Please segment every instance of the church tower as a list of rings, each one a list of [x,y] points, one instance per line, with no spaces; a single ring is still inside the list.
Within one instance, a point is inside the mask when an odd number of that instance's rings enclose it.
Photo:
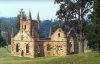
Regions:
[[[36,40],[39,39],[40,27],[40,21],[39,12],[38,12],[36,20],[32,20],[31,12],[29,10],[29,14],[27,19],[25,19],[23,18],[25,14],[24,15],[23,9],[21,9],[20,16],[20,30],[21,32],[25,31],[26,33],[32,37],[34,37]]]

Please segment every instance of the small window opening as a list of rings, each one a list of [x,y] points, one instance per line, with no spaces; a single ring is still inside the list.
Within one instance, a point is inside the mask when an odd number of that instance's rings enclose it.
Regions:
[[[19,47],[17,43],[16,46],[16,52],[19,52]]]
[[[27,43],[26,48],[26,53],[29,53],[29,45]]]

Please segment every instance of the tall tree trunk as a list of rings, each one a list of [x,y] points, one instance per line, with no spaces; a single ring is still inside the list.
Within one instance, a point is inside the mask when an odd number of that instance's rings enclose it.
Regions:
[[[82,24],[83,18],[83,11],[82,13],[83,9],[81,8],[79,8],[78,13],[78,17],[79,25],[79,29],[80,41],[80,53],[83,53],[84,51],[84,47],[83,34],[83,22]]]
[[[80,38],[82,45],[82,51],[80,51],[84,53],[84,43],[83,36],[84,38],[83,33],[83,21],[84,23],[83,14],[83,7],[81,7],[81,29],[80,30],[81,34],[80,32],[81,38],[81,40]]]
[[[6,37],[7,35],[6,41],[7,45],[6,49],[7,47],[7,51],[9,54],[8,45],[8,32],[6,32]]]

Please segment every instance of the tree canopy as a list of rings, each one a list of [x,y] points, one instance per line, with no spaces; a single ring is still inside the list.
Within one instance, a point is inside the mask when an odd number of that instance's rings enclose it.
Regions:
[[[84,34],[83,30],[85,23],[85,18],[84,18],[86,15],[90,10],[92,6],[93,2],[93,0],[55,0],[55,4],[56,3],[60,5],[60,9],[57,11],[57,15],[60,21],[61,20],[66,22],[66,24],[68,24],[70,28],[68,29],[73,28],[74,28],[78,34],[79,35],[80,47],[80,52],[84,52]],[[75,20],[75,22],[71,22],[74,20]],[[69,23],[72,23],[70,26]]]
[[[1,20],[0,22],[0,47],[4,47],[6,44],[5,39],[2,37],[1,32]]]
[[[95,3],[93,7],[93,12],[89,15],[90,23],[85,29],[86,33],[85,31],[85,36],[89,43],[88,44],[91,49],[96,50],[100,50],[100,1],[99,1],[95,2]]]

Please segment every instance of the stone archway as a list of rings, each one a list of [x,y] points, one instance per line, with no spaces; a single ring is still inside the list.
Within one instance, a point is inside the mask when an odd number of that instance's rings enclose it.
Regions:
[[[24,51],[22,49],[21,54],[21,56],[24,56]]]

